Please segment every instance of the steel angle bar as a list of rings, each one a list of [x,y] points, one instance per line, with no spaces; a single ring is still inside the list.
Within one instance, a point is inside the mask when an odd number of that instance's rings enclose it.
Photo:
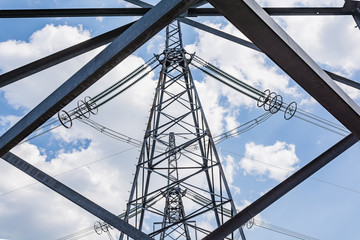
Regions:
[[[282,7],[278,8],[275,7],[271,8],[264,8],[264,9],[269,15],[276,16],[320,16],[327,15],[325,16],[342,15],[352,15],[354,11],[353,9],[341,7],[319,7],[315,8],[309,7],[300,7],[290,8]]]
[[[0,10],[0,18],[42,18],[65,17],[96,17],[100,16],[109,17],[136,16],[142,16],[152,8],[152,5],[138,0],[127,0],[127,1],[142,8],[86,8],[64,9],[22,9]],[[356,7],[346,8],[345,7],[339,8],[323,8],[263,8],[269,15],[276,16],[307,16],[352,15],[356,19],[359,15]],[[193,6],[183,15],[189,17],[212,16],[223,16],[216,8],[199,8],[197,7],[207,3],[207,1],[201,1]]]
[[[336,74],[328,71],[326,70],[324,70],[332,79],[336,81],[352,87],[360,90],[360,83],[357,82],[346,78],[342,76]]]
[[[152,5],[147,3],[140,0],[125,0],[125,1],[133,4],[143,8],[151,8],[154,6]]]
[[[195,8],[199,7],[208,3],[208,1],[206,0],[198,0],[198,2],[191,7]]]
[[[192,20],[188,18],[178,18],[178,22],[179,21],[188,25],[199,29],[231,41],[247,47],[260,52],[262,51],[254,44],[248,41],[224,32],[211,27],[207,26],[206,25]]]
[[[357,142],[358,142],[358,138],[354,134],[350,134],[339,142],[333,146],[309,163],[292,175],[268,192],[237,214],[231,219],[226,222],[211,233],[203,239],[205,240],[210,239],[222,239],[254,217],[266,208],[279,199],[306,179],[326,165]]]
[[[5,161],[22,171],[33,178],[69,200],[92,214],[98,217],[107,223],[114,227],[120,231],[125,233],[135,239],[152,239],[147,235],[119,218],[115,215],[91,201],[75,191],[58,181],[52,177],[33,166],[21,158],[9,152],[2,156]]]
[[[32,18],[65,17],[83,17],[116,16],[120,17],[121,16],[143,16],[150,8],[76,8],[74,9],[29,9],[7,10],[0,10],[0,18]]]
[[[357,28],[359,28],[360,30],[360,1],[346,0],[345,1],[344,6],[342,7],[353,10],[352,15],[354,19],[356,24],[357,24]]]
[[[195,21],[188,18],[178,18],[178,21],[197,28],[199,29],[223,38],[230,41],[234,42],[257,51],[262,52],[256,45],[251,42],[224,32],[214,28],[205,25],[201,23]],[[346,78],[342,76],[333,73],[326,70],[323,70],[335,81],[340,82],[347,85],[355,88],[360,89],[360,83],[357,82]]]
[[[131,26],[135,22],[133,22],[105,33],[98,36],[65,49],[50,55],[18,68],[8,72],[0,75],[0,88],[36,73],[68,60],[75,57],[109,43],[118,36]]]
[[[279,8],[273,7],[268,8],[268,7],[263,8],[269,15],[274,16],[319,16],[348,15],[352,15],[356,14],[356,7],[321,7],[315,8],[307,7],[303,7],[287,8],[283,7]],[[223,16],[217,9],[213,8],[190,8],[187,16],[191,17],[204,16]]]
[[[266,55],[289,75],[294,80],[347,128],[357,136],[360,137],[360,108],[310,57],[254,0],[244,0],[240,1],[234,0],[208,0],[215,7],[250,40],[262,50]]]
[[[17,123],[0,137],[0,157],[22,140],[66,105],[108,72],[163,28],[169,24],[172,20],[189,8],[197,0],[163,0],[130,27],[101,52],[44,100]]]

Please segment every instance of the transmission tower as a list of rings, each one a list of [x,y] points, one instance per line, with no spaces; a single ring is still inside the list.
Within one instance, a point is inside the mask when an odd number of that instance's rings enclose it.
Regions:
[[[207,121],[188,65],[194,56],[185,52],[182,42],[180,25],[176,20],[166,28],[166,40],[164,53],[156,56],[162,66],[145,134],[132,185],[125,215],[125,220],[137,228],[148,233],[152,237],[156,239],[196,239],[207,234],[212,230],[201,227],[201,222],[208,222],[215,228],[221,225],[236,213],[235,207]],[[236,233],[232,233],[227,239],[234,239]],[[237,234],[245,238],[241,229]],[[119,239],[127,237],[123,233]]]

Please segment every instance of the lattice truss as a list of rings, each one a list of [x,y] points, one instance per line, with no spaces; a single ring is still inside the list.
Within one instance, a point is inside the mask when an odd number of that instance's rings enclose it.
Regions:
[[[79,16],[141,16],[139,20],[9,72],[0,75],[0,88],[110,42],[106,48],[0,137],[0,156],[9,163],[100,219],[90,231],[105,232],[112,238],[109,230],[115,228],[121,232],[120,239],[198,239],[231,239],[246,238],[242,229],[246,223],[251,226],[257,223],[254,217],[357,142],[360,135],[360,108],[334,81],[360,89],[359,83],[320,68],[274,21],[269,15],[352,15],[358,27],[360,23],[360,3],[356,1],[345,1],[343,8],[261,8],[254,0],[211,0],[207,1],[191,0],[161,0],[154,6],[139,0],[127,0],[141,8],[109,9],[74,9],[0,10],[0,18]],[[183,49],[180,22],[264,53],[270,58],[350,131],[349,135],[299,170],[280,184],[241,211],[237,211],[214,144],[246,131],[269,118],[273,114],[282,111],[286,120],[294,117],[315,119],[298,109],[295,102],[285,103],[281,96],[269,90],[259,90],[241,81],[192,53],[188,53]],[[53,122],[47,122],[55,114],[58,122],[68,129],[76,119],[113,138],[141,148],[126,211],[120,215],[116,216],[14,154],[10,150],[45,123],[50,126]],[[256,101],[259,107],[263,107],[266,113],[240,127],[215,137],[211,133],[190,71],[189,64],[197,69]],[[90,119],[91,114],[98,114],[98,108],[119,95],[146,76],[159,65],[161,69],[143,141],[137,140],[108,128]],[[63,110],[65,106],[117,65],[157,33],[166,27],[166,40],[164,52],[154,57],[114,85],[93,97],[78,101],[78,106],[70,111]],[[190,19],[197,16],[223,16],[244,34],[251,42],[225,33]],[[196,221],[199,215],[208,213],[211,228],[204,229],[197,226]],[[146,232],[143,228],[144,220],[152,222],[152,230]],[[214,8],[198,8],[208,3]],[[67,239],[76,239],[80,236],[70,235]],[[269,224],[266,228],[275,228]],[[86,231],[78,234],[87,235]]]

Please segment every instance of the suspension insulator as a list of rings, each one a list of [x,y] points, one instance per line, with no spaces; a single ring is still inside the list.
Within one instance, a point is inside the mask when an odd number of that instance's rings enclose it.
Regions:
[[[268,89],[267,88],[264,92],[263,91],[264,95],[259,97],[257,104],[258,107],[262,107],[265,103],[267,100],[269,96],[271,91]]]
[[[85,106],[89,112],[93,114],[94,115],[96,115],[98,112],[98,108],[96,103],[95,102],[91,102],[91,98],[92,99],[90,96],[86,96],[84,99]]]
[[[247,222],[246,221],[246,226],[249,230],[250,229],[253,227],[255,219],[254,221],[254,218],[252,218]]]
[[[297,109],[297,103],[295,102],[291,102],[287,107],[284,113],[284,116],[285,120],[288,120],[292,118],[295,114]]]
[[[94,224],[94,229],[97,234],[100,235],[102,234],[102,224],[98,221],[97,220]]]
[[[265,111],[270,111],[274,106],[276,102],[276,100],[277,94],[275,92],[271,92],[265,100],[264,103],[263,107]]]
[[[274,114],[278,112],[281,108],[283,103],[283,99],[281,95],[276,95],[276,97],[272,99],[270,105],[272,105],[272,106],[269,111],[270,111],[270,113]]]
[[[89,118],[91,113],[90,112],[86,106],[85,102],[82,100],[78,100],[77,105],[77,110],[76,110],[79,116],[83,117],[87,119]]]
[[[107,223],[103,222],[101,224],[101,228],[103,232],[108,232],[109,230],[109,225]]]
[[[65,110],[62,110],[58,112],[58,118],[61,124],[62,125],[66,128],[71,128],[72,126],[72,120],[70,116]]]

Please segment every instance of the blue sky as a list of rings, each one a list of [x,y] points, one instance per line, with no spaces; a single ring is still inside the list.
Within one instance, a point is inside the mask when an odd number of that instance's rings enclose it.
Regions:
[[[114,213],[121,213],[125,206],[139,149],[107,137],[75,120],[74,125],[70,130],[60,127],[33,140],[15,147],[12,151]],[[296,170],[300,168],[340,140],[341,136],[295,117],[286,122],[281,113],[277,113],[268,120],[242,135],[223,141],[217,145],[233,192],[234,201],[239,209],[254,201]],[[360,231],[357,225],[360,206],[359,161],[360,148],[357,144],[260,214],[256,219],[256,223],[267,223],[318,239],[358,239]],[[0,239],[56,239],[92,226],[96,218],[26,176],[4,162],[0,162]],[[0,19],[0,74],[56,51],[125,24],[136,19],[131,17],[110,18]],[[336,123],[338,122],[264,55],[182,24],[184,42],[188,51],[217,66],[260,90],[270,89],[282,95],[285,102],[296,101],[301,109]],[[360,76],[360,33],[351,17],[276,17],[275,19],[302,48],[322,67],[358,81]],[[0,134],[4,133],[13,124],[66,80],[102,49],[98,49],[29,77],[0,90]],[[194,69],[193,73],[205,112],[214,136],[222,133],[263,114],[264,110],[256,107],[256,102],[234,91]],[[129,90],[101,108],[98,115],[91,118],[105,126],[137,139],[142,139],[158,74],[156,71]],[[162,31],[64,109],[69,110],[75,107],[78,99],[95,95],[161,51],[164,43],[164,34]],[[129,7],[132,5],[121,1],[62,1],[2,0],[0,4],[1,9],[100,7]],[[296,239],[255,226],[244,232],[249,239]],[[222,17],[193,19],[239,36],[243,36]],[[287,1],[288,6],[342,6],[342,1],[299,1]],[[264,6],[284,6],[284,1],[262,0],[257,2]],[[359,104],[360,91],[344,87],[345,91]],[[106,235],[92,234],[89,239],[107,239]],[[158,1],[147,1],[152,4]]]

